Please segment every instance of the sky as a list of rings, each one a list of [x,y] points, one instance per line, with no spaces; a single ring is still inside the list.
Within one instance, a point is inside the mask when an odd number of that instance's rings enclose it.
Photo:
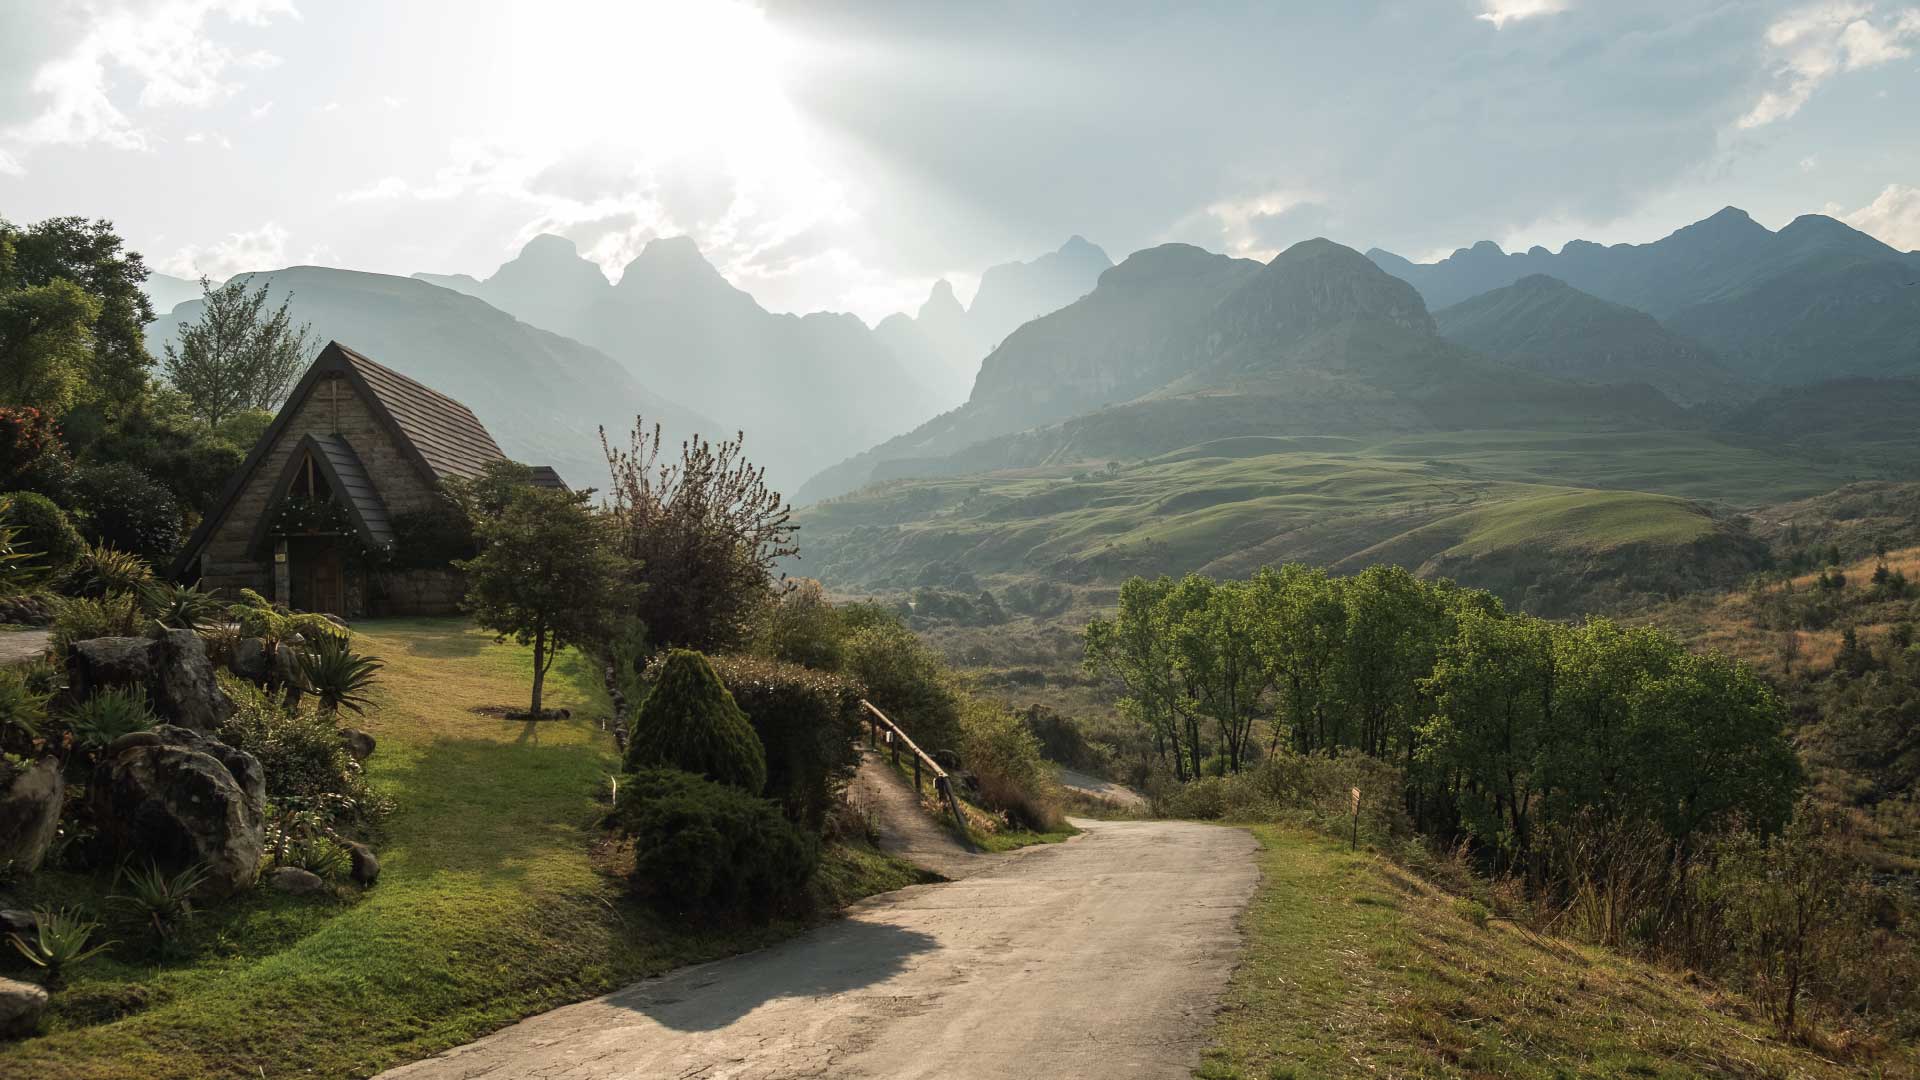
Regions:
[[[108,218],[155,269],[190,277],[310,262],[373,271],[487,274],[539,232],[564,234],[613,278],[651,237],[690,234],[725,275],[773,310],[850,310],[869,320],[916,306],[943,275],[967,298],[985,266],[1048,251],[1078,232],[1118,257],[1169,240],[1261,259],[1313,235],[1427,260],[1485,238],[1509,247],[1651,240],[1731,204],[1776,229],[1802,212],[1829,212],[1905,250],[1920,247],[1920,6],[1864,0],[1446,0],[1162,4],[1119,0],[505,2],[500,0],[0,0],[0,216],[19,224],[65,213]]]

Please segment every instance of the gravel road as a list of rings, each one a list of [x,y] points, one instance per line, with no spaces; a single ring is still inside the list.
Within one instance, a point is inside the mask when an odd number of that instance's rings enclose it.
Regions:
[[[1000,859],[958,881],[903,889],[857,905],[842,919],[770,949],[676,972],[591,1001],[536,1016],[472,1044],[381,1075],[389,1080],[651,1080],[661,1078],[1046,1078],[1050,1080],[1185,1077],[1197,1063],[1216,1003],[1241,949],[1237,920],[1257,885],[1253,838],[1241,830],[1190,823],[1085,821],[1080,838]]]

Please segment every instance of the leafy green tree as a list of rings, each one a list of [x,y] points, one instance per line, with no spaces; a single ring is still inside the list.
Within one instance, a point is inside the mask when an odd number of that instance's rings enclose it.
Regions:
[[[568,646],[604,640],[613,633],[619,612],[628,602],[628,564],[617,554],[607,519],[592,507],[590,492],[524,487],[515,491],[499,515],[477,523],[482,553],[457,564],[470,575],[466,603],[482,627],[534,648],[530,714],[541,716],[544,680],[557,655]]]
[[[126,251],[109,221],[59,216],[22,229],[0,220],[0,373],[30,359],[43,368],[57,356],[57,367],[75,364],[87,399],[100,401],[112,410],[138,398],[148,385],[148,370],[153,362],[145,347],[143,327],[155,319],[152,307],[141,287],[149,274],[140,254]],[[74,316],[79,316],[80,334],[74,337]],[[29,399],[0,397],[15,404]]]
[[[83,387],[91,354],[89,328],[101,311],[98,303],[73,282],[62,279],[38,285],[23,285],[13,270],[12,242],[0,226],[0,401],[59,413],[71,408]]]
[[[751,724],[706,658],[693,650],[674,649],[660,662],[653,687],[635,713],[626,753],[628,771],[656,768],[678,769],[758,795],[764,790],[767,779],[766,751]]]
[[[1119,711],[1146,731],[1163,764],[1170,764],[1178,780],[1198,776],[1199,748],[1189,748],[1179,708],[1180,690],[1174,641],[1166,617],[1166,602],[1176,585],[1166,576],[1156,580],[1134,577],[1124,582],[1119,591],[1117,612],[1113,618],[1094,617],[1085,630],[1087,669],[1116,680],[1125,691],[1118,704]],[[1194,772],[1187,772],[1190,758]]]
[[[247,278],[237,278],[217,287],[203,277],[204,307],[198,322],[181,329],[179,343],[167,342],[162,366],[169,383],[187,399],[195,416],[214,428],[244,410],[277,408],[311,359],[316,347],[309,324],[294,325],[290,311],[291,293],[274,309],[268,309],[268,283],[249,291]]]
[[[1261,646],[1273,667],[1279,695],[1279,713],[1273,734],[1277,749],[1284,729],[1296,751],[1307,752],[1341,746],[1344,715],[1341,705],[1337,677],[1345,640],[1347,612],[1342,599],[1342,583],[1328,577],[1324,570],[1291,564],[1277,570],[1263,570],[1251,583],[1264,614],[1259,623],[1265,636]]]
[[[1171,626],[1176,666],[1191,702],[1190,709],[1214,722],[1219,747],[1231,772],[1238,773],[1250,750],[1254,724],[1262,706],[1262,699],[1273,679],[1272,667],[1261,654],[1258,619],[1263,615],[1250,586],[1240,583],[1215,583],[1198,575],[1188,575],[1175,590],[1172,607],[1181,614]]]

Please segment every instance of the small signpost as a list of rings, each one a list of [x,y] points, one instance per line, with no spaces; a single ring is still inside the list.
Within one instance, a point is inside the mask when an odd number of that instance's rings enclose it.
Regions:
[[[1352,828],[1350,843],[1350,851],[1357,851],[1357,835],[1358,821],[1361,803],[1361,789],[1356,786],[1350,789],[1351,803]]]

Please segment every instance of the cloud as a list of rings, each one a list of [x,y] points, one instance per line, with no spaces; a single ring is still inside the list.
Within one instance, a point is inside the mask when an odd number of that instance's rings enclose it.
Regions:
[[[187,245],[155,263],[162,272],[185,278],[196,278],[203,275],[219,280],[227,279],[237,273],[278,269],[288,264],[287,249],[289,230],[270,220],[256,229],[233,233],[209,246]]]
[[[1890,183],[1869,205],[1841,216],[1846,223],[1898,249],[1910,251],[1920,250],[1920,187]]]
[[[1868,69],[1912,56],[1908,43],[1920,37],[1920,8],[1908,8],[1877,15],[1873,3],[1828,0],[1795,10],[1771,24],[1764,33],[1775,86],[1765,91],[1738,122],[1740,129],[1758,128],[1794,116],[1823,84],[1839,73]]]
[[[100,145],[121,150],[143,150],[151,147],[151,135],[142,113],[168,108],[203,108],[225,99],[239,89],[237,74],[272,66],[278,59],[268,53],[238,49],[216,38],[210,24],[216,15],[233,24],[260,26],[276,17],[296,15],[289,0],[151,0],[87,9],[84,21],[65,15],[22,20],[21,37],[25,42],[8,59],[18,71],[29,72],[25,84],[9,87],[1,105],[28,118],[0,130],[0,151],[18,172],[27,153],[35,147]],[[126,83],[138,88],[131,102],[116,99],[115,90]]]
[[[1503,29],[1507,23],[1562,12],[1568,8],[1568,0],[1485,0],[1483,11],[1475,16],[1476,19],[1490,23],[1497,29]]]
[[[1213,202],[1200,213],[1177,224],[1169,233],[1171,239],[1190,239],[1202,246],[1238,257],[1268,261],[1291,244],[1327,232],[1332,214],[1323,195],[1309,190],[1280,189],[1246,197]]]

